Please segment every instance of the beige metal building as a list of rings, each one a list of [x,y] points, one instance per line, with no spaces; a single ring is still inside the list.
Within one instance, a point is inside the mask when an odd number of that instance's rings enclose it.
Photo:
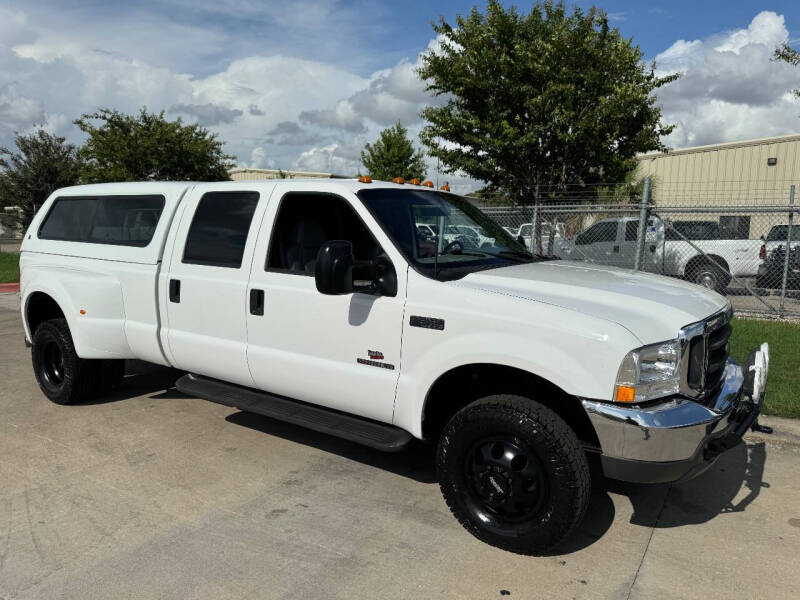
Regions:
[[[791,184],[795,184],[800,195],[800,134],[686,148],[668,152],[640,155],[637,173],[639,177],[651,177],[653,184],[653,200],[658,207],[720,207],[720,211],[703,216],[697,214],[675,215],[676,219],[692,220],[707,219],[718,219],[721,227],[742,237],[757,238],[766,233],[772,225],[786,222],[787,215],[749,214],[743,210],[726,210],[725,207],[788,205]],[[800,203],[800,197],[796,197],[796,203]]]
[[[329,179],[330,178],[342,178],[342,176],[329,173],[294,171],[274,169],[242,168],[234,168],[229,171],[231,179],[236,181],[245,180],[261,180],[284,179],[315,178]]]

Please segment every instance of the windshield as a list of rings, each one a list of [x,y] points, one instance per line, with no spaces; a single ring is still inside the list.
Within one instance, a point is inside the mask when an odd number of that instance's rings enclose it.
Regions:
[[[535,259],[499,225],[464,198],[453,194],[430,190],[373,188],[359,191],[358,195],[412,265],[425,275],[439,279],[454,279],[462,277],[471,272],[523,262],[530,262]]]
[[[786,241],[789,232],[788,225],[780,225],[772,227],[765,241]],[[792,225],[792,241],[800,241],[800,225]]]

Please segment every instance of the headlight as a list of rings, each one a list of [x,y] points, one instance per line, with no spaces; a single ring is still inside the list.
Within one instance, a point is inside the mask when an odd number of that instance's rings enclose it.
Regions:
[[[681,374],[681,344],[679,340],[668,341],[642,347],[627,354],[619,368],[613,397],[616,402],[623,402],[627,403],[642,402],[678,393],[680,388]]]

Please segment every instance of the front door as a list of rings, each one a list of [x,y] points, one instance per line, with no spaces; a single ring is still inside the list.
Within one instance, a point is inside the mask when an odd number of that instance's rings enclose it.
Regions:
[[[260,232],[248,289],[252,301],[247,317],[248,361],[256,386],[266,391],[387,422],[392,420],[396,384],[399,376],[402,323],[407,273],[405,264],[358,199],[347,191],[340,195],[319,193],[301,183],[278,183]],[[393,297],[356,293],[338,296],[324,295],[317,291],[314,274],[317,251],[328,240],[346,240],[352,243],[356,261],[367,262],[380,255],[389,259],[395,268],[399,290]]]
[[[596,223],[581,233],[576,237],[574,245],[570,254],[570,259],[606,265],[619,266],[620,247],[618,239],[619,220],[609,220]]]
[[[246,328],[247,284],[258,227],[273,184],[257,184],[234,191],[228,186],[199,185],[186,201],[172,243],[169,262],[162,272],[159,291],[165,300],[166,351],[177,368],[243,385],[254,385],[247,364],[246,347],[247,339]]]

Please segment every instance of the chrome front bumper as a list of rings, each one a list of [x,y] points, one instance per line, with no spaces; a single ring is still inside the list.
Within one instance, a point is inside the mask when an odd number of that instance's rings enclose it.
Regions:
[[[766,353],[766,358],[755,367],[757,351],[752,354],[744,370],[729,358],[724,371],[722,387],[716,398],[707,406],[684,397],[676,397],[665,402],[643,407],[630,407],[610,403],[584,399],[582,403],[596,432],[602,451],[601,460],[606,475],[612,478],[646,483],[663,482],[690,478],[707,469],[721,452],[738,440],[755,420],[761,407],[764,386],[745,385],[745,373],[758,369],[755,377],[749,377],[748,381],[759,380],[765,383],[768,360],[768,348],[761,347],[760,351]]]

